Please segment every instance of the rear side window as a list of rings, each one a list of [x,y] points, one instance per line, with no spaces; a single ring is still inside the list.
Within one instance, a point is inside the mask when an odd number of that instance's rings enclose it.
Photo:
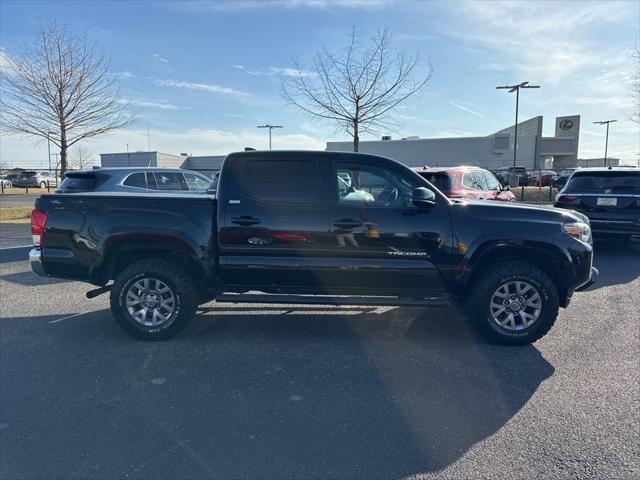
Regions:
[[[242,181],[242,192],[244,196],[266,202],[282,203],[311,204],[318,203],[319,195],[319,183],[318,164],[314,161],[305,161],[258,160],[247,162],[244,167]]]
[[[139,173],[135,173],[128,176],[123,183],[123,185],[134,187],[147,189],[147,185],[145,177],[145,173],[141,172]]]
[[[425,172],[419,174],[442,192],[448,192],[452,190],[454,181],[453,176],[450,174],[442,172],[443,173],[429,173]]]
[[[565,193],[606,194],[625,194],[640,195],[640,173],[615,171],[607,172],[576,172],[569,181],[565,189]]]

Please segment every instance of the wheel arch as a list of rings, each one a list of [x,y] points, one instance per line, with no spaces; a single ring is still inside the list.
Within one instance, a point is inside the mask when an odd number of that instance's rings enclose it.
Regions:
[[[570,255],[554,244],[537,241],[515,240],[511,241],[495,240],[482,243],[468,253],[459,269],[456,284],[461,293],[466,291],[473,283],[477,275],[493,263],[511,260],[525,262],[539,268],[549,276],[556,286],[561,305],[566,305],[572,293],[571,286],[575,284],[575,275],[572,265]]]
[[[148,258],[158,258],[172,263],[182,268],[193,277],[197,285],[203,287],[211,284],[213,278],[211,270],[205,267],[203,258],[198,256],[191,246],[176,238],[139,237],[134,239],[122,239],[111,241],[105,247],[101,262],[95,266],[91,274],[94,279],[94,283],[103,285],[117,276],[119,272],[132,262]]]

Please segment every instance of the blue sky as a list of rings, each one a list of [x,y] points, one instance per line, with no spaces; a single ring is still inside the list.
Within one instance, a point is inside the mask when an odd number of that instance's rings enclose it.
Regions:
[[[634,105],[628,95],[634,67],[628,51],[639,38],[640,1],[614,2],[423,2],[339,0],[145,2],[127,1],[1,1],[0,11],[0,69],[5,55],[14,55],[32,38],[40,23],[53,19],[90,38],[111,60],[113,74],[119,77],[121,94],[139,109],[138,121],[130,128],[84,143],[93,154],[115,151],[147,150],[147,125],[149,129],[151,149],[170,153],[223,154],[249,146],[267,148],[267,133],[254,127],[267,122],[286,126],[274,133],[274,148],[324,148],[326,140],[348,139],[330,124],[315,122],[289,106],[280,98],[280,84],[296,53],[305,64],[322,45],[335,52],[345,45],[351,26],[355,24],[365,38],[381,27],[388,26],[393,33],[395,47],[411,52],[419,49],[425,61],[430,58],[435,73],[419,97],[412,98],[393,116],[398,127],[389,133],[394,137],[416,135],[423,137],[486,135],[513,123],[515,98],[494,86],[528,80],[543,88],[522,92],[519,118],[545,115],[545,135],[552,135],[555,116],[582,114],[580,157],[603,156],[605,129],[591,122],[606,119],[619,119],[611,128],[609,155],[635,162],[640,148],[639,126],[628,119]],[[46,145],[34,145],[30,139],[1,136],[0,151],[4,163],[46,162]]]

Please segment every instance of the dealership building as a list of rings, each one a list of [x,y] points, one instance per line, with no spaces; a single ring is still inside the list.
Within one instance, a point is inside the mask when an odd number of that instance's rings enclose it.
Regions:
[[[483,137],[429,138],[409,137],[397,140],[387,137],[374,141],[360,141],[359,152],[375,154],[391,158],[412,167],[425,166],[445,166],[474,165],[489,169],[513,165],[515,125]],[[580,115],[558,117],[555,120],[555,134],[552,138],[543,136],[543,116],[538,116],[518,123],[516,164],[529,168],[551,168],[557,170],[578,166],[578,152],[580,121]],[[352,142],[327,142],[327,151],[349,151],[353,149]]]
[[[431,138],[408,137],[396,140],[386,136],[379,140],[359,142],[359,151],[388,157],[412,167],[427,166],[434,167],[472,165],[490,169],[513,165],[515,127],[512,126],[483,137]],[[555,136],[543,137],[543,117],[539,116],[529,119],[518,124],[516,165],[531,168],[546,168],[558,171],[567,168],[602,165],[605,159],[578,159],[580,115],[561,116],[555,119]],[[184,153],[177,155],[154,152],[101,153],[101,167],[166,167],[196,170],[212,178],[220,168],[225,155],[195,156]],[[326,151],[353,151],[352,142],[327,142]],[[619,160],[608,158],[608,164],[617,165]]]

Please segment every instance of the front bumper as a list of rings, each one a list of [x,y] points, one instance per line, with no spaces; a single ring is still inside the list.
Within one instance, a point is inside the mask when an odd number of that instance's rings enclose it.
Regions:
[[[42,258],[42,250],[35,248],[29,251],[29,262],[32,270],[36,275],[46,277],[50,276],[46,272],[43,265]]]
[[[577,288],[575,291],[583,291],[590,287],[592,285],[597,282],[599,274],[599,272],[596,267],[591,267],[591,272],[589,280],[584,284]]]

